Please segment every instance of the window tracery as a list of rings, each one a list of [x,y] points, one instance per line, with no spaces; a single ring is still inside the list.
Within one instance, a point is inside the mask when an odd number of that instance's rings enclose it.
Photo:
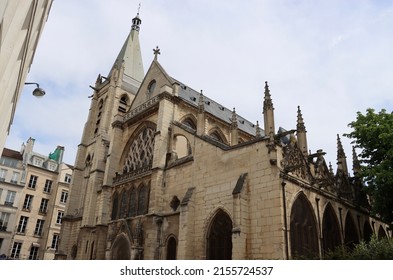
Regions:
[[[125,164],[123,169],[124,173],[126,173],[137,170],[145,168],[151,167],[153,158],[154,144],[155,129],[149,127],[145,127],[142,132],[137,135],[130,146],[128,156],[126,157]]]

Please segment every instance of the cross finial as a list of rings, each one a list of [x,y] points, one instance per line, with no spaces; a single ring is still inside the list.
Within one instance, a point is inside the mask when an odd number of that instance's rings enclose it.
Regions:
[[[155,55],[154,60],[157,60],[157,55],[161,54],[160,53],[160,50],[158,46],[157,45],[155,49],[153,49],[154,55],[154,57]]]

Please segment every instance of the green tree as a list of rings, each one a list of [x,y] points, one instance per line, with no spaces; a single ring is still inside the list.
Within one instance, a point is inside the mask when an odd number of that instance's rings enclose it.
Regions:
[[[374,234],[369,242],[363,240],[358,244],[351,250],[349,248],[345,247],[338,246],[335,250],[328,252],[324,257],[324,259],[329,260],[393,260],[393,239],[388,239],[386,238],[378,239]]]
[[[358,112],[356,120],[348,124],[353,131],[343,136],[349,137],[354,145],[362,151],[359,155],[360,169],[358,174],[363,180],[366,186],[364,189],[371,198],[372,213],[379,216],[384,221],[390,224],[393,222],[393,112],[388,113],[383,108],[379,113],[375,113],[375,109],[367,109],[366,114]]]

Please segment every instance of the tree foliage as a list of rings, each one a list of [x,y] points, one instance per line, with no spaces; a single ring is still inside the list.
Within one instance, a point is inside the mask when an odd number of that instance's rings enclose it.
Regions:
[[[324,257],[324,259],[331,260],[393,260],[393,239],[388,239],[386,238],[378,239],[374,234],[369,242],[363,240],[358,244],[351,250],[345,247],[338,246],[336,250],[328,252]]]
[[[362,178],[366,186],[364,189],[371,198],[372,210],[373,214],[380,216],[382,220],[388,223],[393,223],[393,112],[388,113],[383,109],[377,114],[374,109],[367,109],[366,114],[358,112],[356,120],[348,124],[352,132],[343,135],[353,140],[352,143],[361,150],[359,157],[359,161],[361,165],[358,175]]]

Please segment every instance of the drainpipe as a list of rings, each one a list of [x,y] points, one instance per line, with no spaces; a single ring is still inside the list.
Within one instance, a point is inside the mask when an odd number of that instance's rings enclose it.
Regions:
[[[285,186],[286,184],[283,177],[282,179],[281,185],[282,187],[282,195],[283,201],[284,223],[284,227],[283,229],[284,233],[285,259],[288,260],[289,258],[288,238],[288,233],[287,214],[286,203]]]

